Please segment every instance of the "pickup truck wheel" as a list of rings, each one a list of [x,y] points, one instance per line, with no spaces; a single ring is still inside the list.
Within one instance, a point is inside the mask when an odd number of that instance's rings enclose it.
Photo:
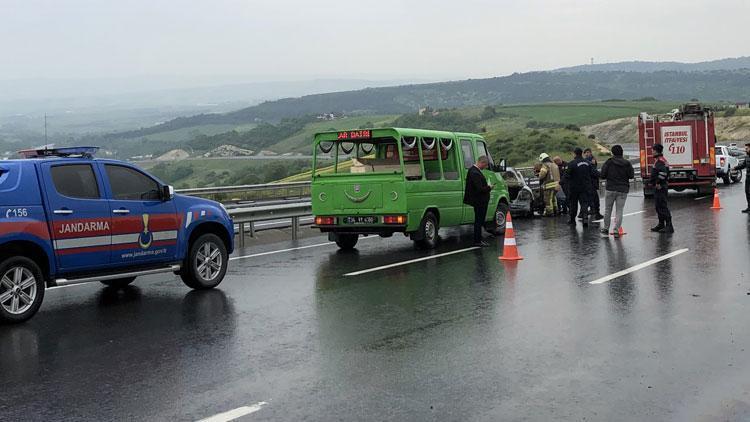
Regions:
[[[731,182],[730,174],[731,170],[731,168],[728,168],[728,170],[722,177],[723,182],[725,185],[729,185]]]
[[[228,255],[223,241],[217,236],[211,233],[207,233],[200,236],[190,245],[189,252],[187,257],[180,272],[180,276],[183,281],[188,287],[201,290],[206,289],[210,289],[218,285],[223,279],[227,270],[228,262]]]
[[[99,281],[103,284],[110,287],[118,288],[122,288],[127,286],[133,282],[136,278],[137,277],[128,277],[126,278],[115,279],[109,280],[105,280]]]
[[[338,247],[343,250],[352,250],[356,245],[358,241],[359,236],[356,234],[338,234],[335,241]]]
[[[416,244],[419,248],[426,249],[434,249],[437,245],[438,241],[439,225],[437,219],[433,213],[428,211],[424,216],[420,224],[418,231],[420,240],[416,240]]]
[[[730,176],[731,178],[734,183],[738,183],[742,181],[742,179],[743,175],[741,170],[742,169],[736,168],[730,172]]]
[[[506,225],[506,217],[509,210],[509,205],[503,202],[499,202],[497,207],[495,211],[493,221],[485,224],[485,229],[489,232],[496,235],[501,235],[505,233]],[[533,211],[532,214],[533,217]]]
[[[37,312],[43,300],[45,289],[44,279],[41,269],[33,260],[20,256],[13,256],[0,262],[0,321],[8,323],[18,323],[28,320]]]

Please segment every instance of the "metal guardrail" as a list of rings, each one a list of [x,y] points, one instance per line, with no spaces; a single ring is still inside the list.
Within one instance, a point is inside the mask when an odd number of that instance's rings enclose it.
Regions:
[[[222,202],[237,200],[275,200],[293,197],[301,198],[310,196],[310,190],[311,182],[307,181],[301,182],[293,182],[262,184],[244,185],[213,187],[180,189],[176,190],[177,193],[194,196],[208,197],[215,200]]]
[[[311,202],[303,202],[301,203],[272,205],[229,209],[229,214],[239,227],[239,243],[240,247],[244,247],[245,243],[246,225],[249,225],[250,237],[254,236],[255,231],[254,226],[254,222],[282,219],[290,218],[292,221],[292,239],[297,241],[299,229],[299,218],[309,216],[312,214]]]

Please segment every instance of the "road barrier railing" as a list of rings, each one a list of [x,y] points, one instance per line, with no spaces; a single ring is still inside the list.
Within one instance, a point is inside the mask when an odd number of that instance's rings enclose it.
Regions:
[[[194,196],[206,197],[212,199],[222,202],[227,202],[247,200],[270,200],[283,199],[293,197],[299,198],[310,197],[310,181],[303,181],[301,182],[293,182],[262,184],[244,185],[213,187],[181,189],[176,190],[177,193]]]
[[[310,216],[312,212],[311,202],[302,202],[300,203],[270,205],[241,208],[233,208],[228,210],[229,214],[239,229],[239,246],[244,248],[247,225],[249,225],[250,236],[254,236],[254,223],[262,221],[285,219],[291,219],[292,233],[292,239],[297,241],[299,232],[300,218]]]

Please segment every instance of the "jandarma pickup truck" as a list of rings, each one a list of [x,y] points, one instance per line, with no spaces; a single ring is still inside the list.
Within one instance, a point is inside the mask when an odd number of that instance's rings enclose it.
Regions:
[[[221,204],[204,199],[173,194],[174,189],[134,166],[121,161],[93,158],[96,146],[21,151],[22,159],[0,161],[0,321],[19,322],[26,320],[36,313],[43,300],[45,288],[94,281],[117,287],[124,287],[141,275],[171,272],[179,274],[185,284],[194,289],[211,289],[221,282],[227,269],[228,255],[233,249],[233,222]]]
[[[409,236],[419,247],[432,248],[436,246],[439,228],[474,223],[473,207],[463,204],[463,197],[467,172],[479,156],[487,156],[490,160],[490,167],[483,171],[489,183],[496,186],[492,191],[485,228],[492,233],[504,233],[506,216],[510,203],[508,190],[501,175],[505,168],[493,162],[484,140],[477,134],[398,128],[380,128],[337,132],[323,132],[315,135],[313,149],[314,161],[312,177],[312,208],[316,226],[342,249],[354,248],[360,235],[378,235],[387,237],[399,232]]]

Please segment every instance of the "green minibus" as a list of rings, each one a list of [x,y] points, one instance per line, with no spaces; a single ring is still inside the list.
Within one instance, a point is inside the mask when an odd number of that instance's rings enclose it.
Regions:
[[[477,134],[402,128],[379,128],[317,133],[314,138],[311,198],[315,225],[342,249],[353,249],[360,235],[377,235],[388,237],[396,233],[405,233],[421,248],[433,248],[437,245],[439,228],[473,223],[474,217],[473,208],[462,203],[467,172],[479,156],[488,156],[491,165],[483,171],[489,183],[496,186],[491,193],[490,205],[486,217],[486,231],[497,234],[504,234],[506,214],[509,209],[509,193],[500,172],[504,171],[504,164],[494,164],[483,138]]]

